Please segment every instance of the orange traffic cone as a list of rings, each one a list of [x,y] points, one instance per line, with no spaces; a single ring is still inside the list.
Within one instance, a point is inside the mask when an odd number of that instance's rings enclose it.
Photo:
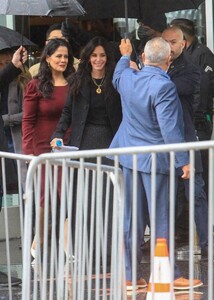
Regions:
[[[167,239],[159,238],[156,243],[155,251],[154,264],[154,273],[151,274],[150,279],[148,286],[147,295],[146,300],[168,300],[175,299],[174,292],[172,291],[173,295],[171,295],[170,290],[170,267],[168,250],[166,240]]]

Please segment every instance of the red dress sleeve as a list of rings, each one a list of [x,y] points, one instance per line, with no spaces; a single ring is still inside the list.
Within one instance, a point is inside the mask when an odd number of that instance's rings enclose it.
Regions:
[[[25,154],[29,154],[34,155],[33,143],[32,141],[34,134],[34,128],[37,121],[37,113],[39,102],[39,98],[40,100],[42,96],[37,87],[38,83],[38,80],[34,79],[27,84],[26,90],[24,94],[23,113],[22,126],[22,143],[23,153]]]

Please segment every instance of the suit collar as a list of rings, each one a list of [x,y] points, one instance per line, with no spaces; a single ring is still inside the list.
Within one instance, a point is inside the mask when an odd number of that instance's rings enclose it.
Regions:
[[[159,67],[155,66],[145,65],[142,70],[145,72],[156,74],[161,74],[163,76],[168,77],[167,73]]]

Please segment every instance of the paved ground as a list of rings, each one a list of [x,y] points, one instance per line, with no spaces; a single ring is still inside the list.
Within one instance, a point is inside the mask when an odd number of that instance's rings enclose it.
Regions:
[[[203,260],[200,255],[195,255],[195,276],[203,281],[204,285],[200,288],[198,288],[194,294],[194,300],[208,300],[208,265],[207,260]],[[22,251],[20,249],[20,239],[15,239],[10,241],[11,251],[11,265],[12,275],[18,277],[22,278],[22,267],[21,262],[22,260],[21,255]],[[181,250],[177,258],[177,263],[181,270],[184,277],[188,277],[188,255],[186,255],[186,252]],[[6,263],[5,247],[5,243],[0,241],[0,271],[7,272]],[[149,257],[147,254],[142,261],[140,268],[144,275],[146,280],[148,281],[150,276],[150,270]],[[22,289],[21,284],[20,286],[12,289],[12,299],[15,300],[21,299],[21,293]],[[9,299],[9,292],[7,288],[0,288],[0,300],[4,300]],[[146,290],[140,290],[137,295],[136,300],[146,300]],[[176,294],[176,300],[186,300],[191,299],[188,294]],[[100,299],[102,299],[102,290],[100,290]],[[131,300],[132,296],[131,295],[126,299]],[[107,275],[110,277],[110,274]]]

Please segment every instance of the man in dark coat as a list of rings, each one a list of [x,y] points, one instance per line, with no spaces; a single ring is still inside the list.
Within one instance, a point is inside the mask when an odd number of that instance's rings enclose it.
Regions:
[[[195,30],[194,22],[188,19],[180,18],[172,20],[171,24],[180,28],[183,32],[186,42],[186,46],[184,50],[184,54],[196,65],[200,66],[201,70],[200,99],[200,103],[197,109],[194,114],[195,120],[195,126],[197,131],[197,135],[200,141],[210,140],[211,138],[213,127],[213,119],[212,121],[213,113],[214,85],[214,55],[212,51],[205,45],[199,43]],[[201,150],[203,169],[203,176],[205,183],[205,190],[208,195],[208,162],[209,162],[207,149],[202,151]]]
[[[20,47],[14,54],[11,62],[7,64],[6,68],[0,69],[0,94],[5,88],[5,87],[9,85],[21,72],[22,63],[26,61],[27,57],[27,53],[25,49],[24,50]],[[4,128],[4,123],[2,117],[2,115],[0,115],[0,151],[4,151],[8,152],[7,142],[5,136],[3,128]],[[8,180],[7,183],[8,184],[12,183],[14,181],[14,177],[13,174],[6,174]],[[5,170],[9,172],[12,167],[11,166],[11,161],[6,159],[6,163],[7,165]],[[23,52],[23,62],[20,61],[20,54],[22,50]],[[0,174],[0,180],[1,178],[1,172]]]
[[[22,64],[26,62],[27,58],[27,51],[22,47],[20,47],[14,54],[12,60],[12,62],[7,65],[4,69],[0,70],[0,93],[3,89],[7,85],[17,77],[21,72],[21,70]],[[0,116],[0,150],[4,152],[7,148],[5,138],[3,132],[3,123],[2,116]],[[9,284],[8,279],[8,275],[2,272],[0,272],[0,287],[8,286]],[[11,277],[11,286],[15,286],[21,284],[21,279],[13,277]],[[22,51],[22,56],[20,59],[21,53]],[[1,196],[1,200],[2,202],[2,198]]]
[[[178,27],[172,26],[163,31],[162,36],[169,44],[171,48],[171,62],[168,73],[175,85],[182,105],[184,122],[184,126],[185,140],[188,142],[193,142],[197,140],[194,123],[194,106],[196,97],[200,91],[200,71],[198,67],[189,62],[183,53],[183,50],[185,46],[185,42],[182,31]],[[200,152],[196,150],[195,155],[195,218],[196,228],[202,253],[207,253],[208,241],[208,213],[207,198],[204,189],[204,181],[202,177],[202,172],[203,170],[201,160]],[[185,193],[186,199],[189,199],[189,180],[182,180],[185,188]]]
[[[0,92],[12,81],[21,73],[21,69],[22,63],[20,60],[20,53],[22,50],[22,48],[19,48],[13,55],[12,61],[7,65],[4,69],[0,70]],[[0,151],[5,150],[5,148],[2,148],[2,145],[4,145],[3,139],[4,141],[4,136],[2,132],[3,124],[2,116],[0,116]],[[25,49],[23,52],[23,61],[24,63],[27,59],[26,53],[27,53]]]

